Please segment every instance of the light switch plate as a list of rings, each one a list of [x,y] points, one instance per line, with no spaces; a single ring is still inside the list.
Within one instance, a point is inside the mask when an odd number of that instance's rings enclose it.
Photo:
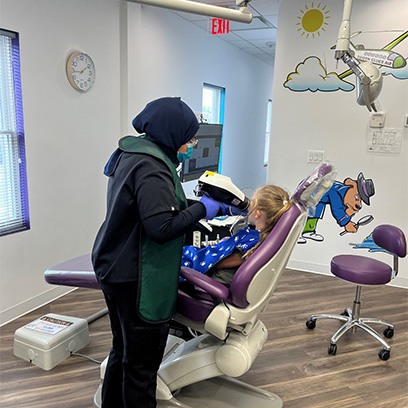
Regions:
[[[385,121],[385,112],[374,112],[371,114],[370,121],[370,127],[373,128],[380,128],[384,127]]]

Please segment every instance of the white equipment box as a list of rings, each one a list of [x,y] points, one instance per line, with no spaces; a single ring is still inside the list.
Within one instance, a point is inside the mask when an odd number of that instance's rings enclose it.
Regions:
[[[90,342],[88,323],[86,319],[72,317],[50,313],[16,330],[14,338],[14,347],[13,354],[40,367],[45,370],[50,370],[72,354],[79,350]]]

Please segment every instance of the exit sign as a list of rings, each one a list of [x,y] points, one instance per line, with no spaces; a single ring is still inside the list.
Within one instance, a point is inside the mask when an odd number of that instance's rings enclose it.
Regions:
[[[231,21],[218,18],[211,18],[211,34],[213,35],[228,34],[230,31],[230,22]]]

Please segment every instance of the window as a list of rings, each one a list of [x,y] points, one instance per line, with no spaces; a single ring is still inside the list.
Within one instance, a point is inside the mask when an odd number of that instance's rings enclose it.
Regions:
[[[264,157],[264,167],[268,166],[269,155],[270,135],[271,123],[272,105],[272,101],[268,99],[267,110],[266,129],[265,136]]]
[[[20,70],[19,45],[19,38],[17,33],[0,29],[0,236],[29,229],[29,217],[25,153]]]
[[[203,87],[202,108],[203,117],[208,123],[215,124],[223,124],[224,120],[224,112],[225,90],[224,88],[219,87],[203,83]]]
[[[224,122],[225,89],[225,88],[220,87],[204,83],[203,86],[202,102],[202,106],[203,122],[211,124],[223,124]],[[221,143],[219,158],[218,172],[221,173],[222,171],[222,156],[223,152],[222,143],[222,138]]]

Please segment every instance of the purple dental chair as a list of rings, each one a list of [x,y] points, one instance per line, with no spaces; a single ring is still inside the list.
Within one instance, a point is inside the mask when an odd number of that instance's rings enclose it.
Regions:
[[[332,166],[323,162],[311,175],[301,182],[292,197],[295,204],[283,214],[267,238],[236,272],[229,288],[190,268],[182,267],[181,272],[187,283],[181,286],[178,293],[175,320],[203,334],[186,341],[173,335],[169,337],[163,360],[157,377],[157,398],[159,407],[178,407],[183,408],[206,407],[231,407],[282,408],[282,400],[276,395],[249,385],[235,379],[248,371],[267,340],[268,332],[258,315],[267,307],[280,276],[284,270],[294,247],[306,221],[309,209],[318,203],[321,197],[331,186],[335,175]],[[50,268],[45,273],[45,278],[48,283],[97,289],[98,287],[91,265],[89,254]],[[100,408],[100,385],[94,399],[94,406]],[[103,379],[107,358],[101,366],[101,378]]]
[[[314,314],[307,320],[306,325],[308,329],[313,330],[316,325],[316,320],[321,319],[332,319],[345,322],[334,334],[331,338],[328,350],[328,354],[335,355],[337,351],[337,342],[344,334],[350,330],[354,333],[359,328],[363,330],[372,336],[382,344],[383,348],[378,355],[380,359],[385,361],[389,359],[391,346],[368,324],[376,324],[386,326],[383,333],[386,338],[392,338],[394,334],[394,325],[375,318],[368,318],[360,317],[361,299],[362,286],[384,285],[390,282],[398,273],[398,259],[406,256],[407,252],[406,239],[404,234],[397,226],[383,224],[376,227],[372,233],[372,237],[375,244],[389,252],[393,257],[393,268],[385,263],[375,259],[364,256],[356,255],[339,255],[334,257],[331,262],[331,272],[337,277],[345,281],[356,285],[355,297],[352,309],[348,308],[342,313],[338,315],[334,314]]]

